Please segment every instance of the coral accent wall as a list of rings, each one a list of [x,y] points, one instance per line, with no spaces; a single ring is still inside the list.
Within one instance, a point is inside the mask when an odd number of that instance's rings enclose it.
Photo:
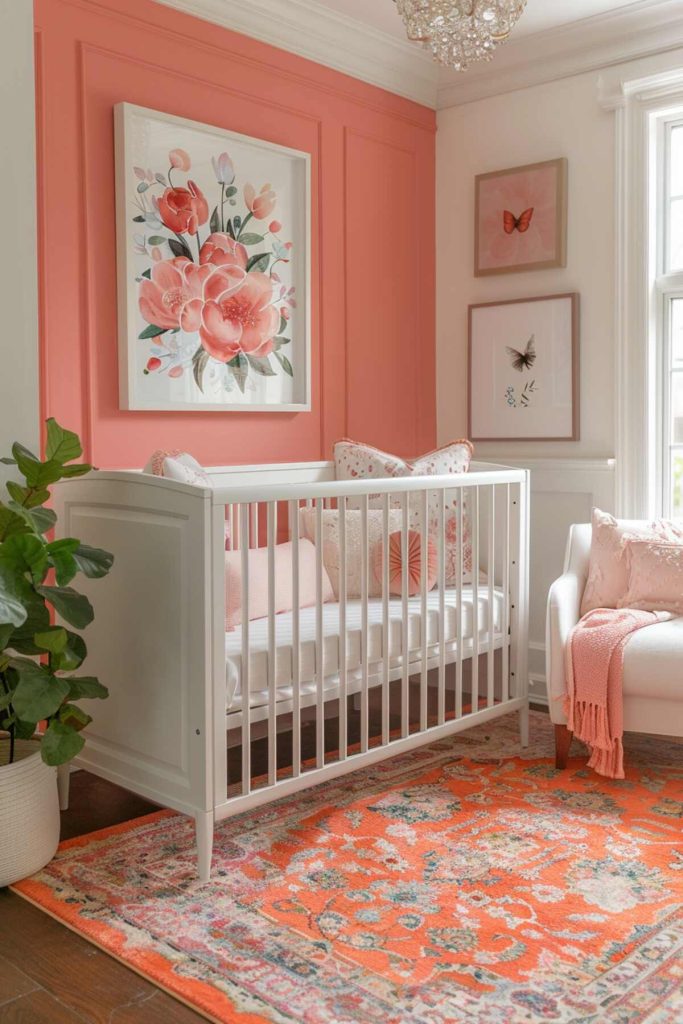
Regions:
[[[42,412],[81,432],[89,459],[101,467],[141,466],[156,446],[185,448],[207,464],[328,458],[335,439],[346,434],[407,455],[432,447],[435,439],[434,220],[434,112],[324,67],[146,0],[36,0],[37,109]],[[125,412],[118,409],[113,105],[124,100],[311,152],[313,186],[313,409],[302,414]]]

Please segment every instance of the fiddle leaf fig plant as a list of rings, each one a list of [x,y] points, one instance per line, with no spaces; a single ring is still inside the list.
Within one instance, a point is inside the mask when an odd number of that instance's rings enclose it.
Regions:
[[[74,675],[86,659],[87,647],[80,633],[93,620],[93,608],[88,598],[69,585],[80,572],[88,578],[105,577],[114,562],[111,553],[83,544],[75,538],[47,539],[57,520],[53,510],[45,507],[50,497],[49,487],[61,479],[84,475],[93,467],[77,461],[83,452],[79,437],[50,418],[46,422],[45,460],[40,459],[18,442],[12,446],[12,457],[1,458],[2,463],[16,467],[23,481],[9,480],[6,485],[8,497],[0,503],[0,731],[9,734],[11,764],[14,758],[15,740],[32,738],[41,722],[46,724],[40,740],[41,758],[49,765],[62,765],[77,755],[85,744],[81,731],[92,719],[78,703],[82,700],[107,698],[108,691],[94,676]]]

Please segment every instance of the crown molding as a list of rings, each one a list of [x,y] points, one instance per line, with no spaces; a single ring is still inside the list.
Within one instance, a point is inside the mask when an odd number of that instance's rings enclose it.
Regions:
[[[323,7],[311,0],[156,0],[164,5],[280,48],[432,108],[436,106],[438,68],[429,55],[413,44],[377,30],[355,19]]]
[[[511,40],[499,49],[491,63],[472,67],[464,74],[449,70],[441,71],[436,108],[445,108],[612,66],[680,48],[683,44],[683,14],[680,0],[641,0],[626,8],[589,17],[563,26]]]

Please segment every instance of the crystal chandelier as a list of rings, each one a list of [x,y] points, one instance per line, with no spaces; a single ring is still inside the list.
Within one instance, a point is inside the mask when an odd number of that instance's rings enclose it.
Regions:
[[[396,6],[406,25],[409,39],[423,43],[431,51],[435,61],[463,72],[472,62],[490,60],[498,44],[505,41],[524,11],[526,0],[395,0]]]

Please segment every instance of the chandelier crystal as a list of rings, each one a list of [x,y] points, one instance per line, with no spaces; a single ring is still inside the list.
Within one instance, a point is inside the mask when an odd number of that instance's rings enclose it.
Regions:
[[[473,62],[490,60],[497,46],[506,40],[525,9],[526,0],[395,0],[397,8],[405,23],[410,40],[422,42],[432,53],[434,60],[463,72]]]

